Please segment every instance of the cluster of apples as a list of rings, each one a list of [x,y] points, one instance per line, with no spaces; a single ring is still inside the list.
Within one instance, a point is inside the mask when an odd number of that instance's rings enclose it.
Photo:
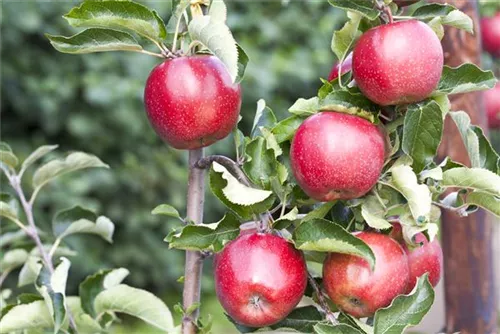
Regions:
[[[494,16],[481,18],[481,30],[482,42],[484,50],[491,54],[492,58],[500,58],[500,12],[497,12]],[[490,128],[500,128],[500,83],[497,83],[495,87],[485,92],[484,95],[485,106],[487,113]]]

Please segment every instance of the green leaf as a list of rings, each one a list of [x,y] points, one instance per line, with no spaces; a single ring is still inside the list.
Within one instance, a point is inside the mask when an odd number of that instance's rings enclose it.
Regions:
[[[356,13],[347,11],[347,14],[349,19],[340,30],[334,31],[331,44],[331,48],[334,53],[339,61],[344,59],[353,46],[355,42],[359,37],[361,33],[358,29],[362,16]]]
[[[79,333],[101,333],[103,330],[97,321],[95,320],[89,315],[84,312],[81,305],[81,299],[75,296],[71,296],[66,298],[67,307],[70,311],[75,321],[75,323]]]
[[[467,195],[466,199],[466,203],[470,205],[474,205],[482,208],[489,211],[497,217],[500,218],[500,196],[495,196],[485,192],[479,191],[475,191]]]
[[[339,324],[334,326],[329,324],[319,323],[314,326],[314,333],[319,334],[364,334],[364,332],[363,332],[358,329],[347,324]]]
[[[274,196],[269,196],[263,201],[254,205],[247,206],[236,204],[230,201],[223,192],[223,189],[227,187],[227,181],[222,177],[222,173],[216,172],[212,167],[209,174],[210,182],[210,187],[213,194],[225,205],[243,219],[249,219],[256,215],[268,210],[272,206],[274,202]]]
[[[45,145],[38,148],[27,157],[22,164],[21,169],[25,170],[31,165],[38,160],[47,154],[58,148],[58,145]]]
[[[443,4],[431,3],[433,4],[425,4],[416,9],[411,15],[415,19],[423,20],[432,19],[436,17],[443,17],[447,15],[451,12],[456,9],[453,5]]]
[[[0,267],[3,273],[9,272],[18,267],[24,264],[27,260],[29,255],[27,251],[23,249],[11,249],[4,253],[2,258],[0,261]]]
[[[285,119],[276,124],[273,128],[272,131],[278,143],[282,143],[292,139],[297,129],[302,123],[304,119],[301,117],[296,116],[292,116]]]
[[[260,127],[260,131],[266,142],[266,150],[270,150],[274,153],[274,157],[277,158],[284,153],[283,152],[283,151],[279,145],[274,135],[268,128]],[[279,168],[284,168],[278,166],[281,165],[278,161],[275,161],[278,170]],[[283,170],[279,171],[279,169],[278,172],[283,172]],[[281,178],[280,176],[280,180],[284,180]],[[281,184],[283,183],[282,181]]]
[[[114,230],[114,224],[107,218],[103,216],[97,217],[94,213],[79,206],[75,206],[75,207],[58,212],[54,218],[52,224],[53,231],[55,236],[61,239],[72,234],[82,233],[98,235],[108,242],[112,243],[112,238]]]
[[[440,41],[444,36],[444,28],[442,22],[442,17],[436,17],[432,19],[431,19],[427,24],[436,34]]]
[[[219,21],[225,23],[225,22],[227,18],[227,8],[223,0],[213,0],[210,5],[209,11],[208,14],[213,20]]]
[[[54,333],[57,333],[64,323],[67,313],[65,302],[65,294],[67,278],[70,265],[70,261],[65,258],[61,258],[61,263],[55,268],[52,274],[49,269],[43,266],[36,280],[36,287],[38,291],[43,297],[54,322]]]
[[[211,224],[188,225],[178,230],[172,232],[166,237],[165,241],[169,242],[169,248],[174,248],[188,250],[206,250],[218,252],[222,250],[226,243],[234,239],[240,234],[240,220],[233,214],[229,212],[218,222]]]
[[[402,147],[403,151],[413,159],[413,167],[416,173],[418,173],[423,170],[425,166],[432,162],[442,138],[443,128],[444,125],[441,108],[434,100],[430,100],[424,103],[410,105],[406,113],[404,121]]]
[[[227,69],[231,77],[233,82],[236,82],[238,77],[238,48],[230,30],[223,22],[211,19],[210,16],[199,16],[192,19],[188,26],[188,30],[192,40],[200,42],[212,53],[221,60]]]
[[[448,66],[444,66],[441,78],[437,88],[433,93],[433,95],[452,94],[456,94],[476,91],[490,89],[494,87],[497,81],[491,71],[484,71],[472,63],[466,63],[454,68]]]
[[[179,22],[178,29],[179,34],[182,34],[187,31],[187,27],[185,23],[185,20],[181,17],[190,4],[190,0],[173,0],[172,5],[173,13],[168,21],[167,26],[167,32],[170,34],[174,34],[177,29],[177,25]]]
[[[24,264],[19,273],[18,282],[18,288],[35,282],[37,278],[42,267],[39,256],[34,256],[31,253],[30,255]]]
[[[471,162],[471,166],[477,168],[484,168],[496,173],[498,172],[500,163],[500,158],[493,148],[484,134],[481,128],[478,127],[471,124],[471,120],[467,113],[460,111],[455,112],[450,112],[449,114],[455,123],[459,131],[468,153],[469,158]]]
[[[243,80],[246,69],[247,66],[249,61],[249,57],[242,47],[238,44],[236,44],[238,53],[238,65],[237,63],[238,68],[238,72],[237,77],[235,83],[239,83]]]
[[[378,201],[377,197],[373,195],[368,195],[370,196],[365,197],[361,207],[361,213],[367,224],[371,227],[377,229],[387,229],[393,226],[385,219],[385,210],[381,203]]]
[[[65,159],[56,159],[49,162],[37,169],[33,176],[33,188],[40,188],[55,178],[66,173],[86,168],[99,167],[110,168],[107,164],[103,163],[100,159],[95,156],[80,152],[70,153]]]
[[[376,9],[374,2],[370,1],[362,0],[329,0],[328,2],[333,6],[339,8],[349,11],[353,11],[362,15],[370,20],[376,19],[380,14],[379,10]]]
[[[295,222],[298,218],[298,211],[297,207],[295,207],[286,214],[279,218],[275,220],[273,224],[273,228],[278,230],[287,228],[288,227]]]
[[[341,226],[333,222],[323,219],[313,219],[302,222],[295,230],[293,234],[293,239],[297,248],[302,250],[339,253],[349,254],[359,256],[365,259],[373,269],[375,265],[375,256],[369,246],[359,239],[347,231]]]
[[[27,237],[25,232],[22,230],[16,230],[18,231],[8,232],[3,232],[2,230],[2,234],[0,236],[0,248],[2,248],[10,245]]]
[[[270,189],[270,180],[276,173],[276,158],[273,150],[268,149],[267,142],[264,138],[259,136],[254,139],[247,144],[245,153],[246,159],[245,163],[243,165],[243,169],[246,174],[253,183],[265,189]]]
[[[500,195],[500,176],[488,170],[479,168],[470,168],[462,167],[460,168],[455,168],[448,170],[443,173],[443,179],[441,185],[445,187],[450,187],[470,189],[487,193],[491,195],[499,197]]]
[[[127,285],[121,284],[100,292],[95,299],[94,304],[97,314],[102,314],[106,312],[115,312],[124,313],[138,318],[164,331],[169,332],[173,331],[174,325],[171,313],[167,306],[158,297],[147,291],[131,287]]]
[[[323,320],[323,316],[318,310],[315,306],[307,306],[305,307],[300,307],[293,310],[287,317],[276,324],[271,326],[271,328],[276,330],[282,328],[290,328],[303,333],[312,333],[314,325]]]
[[[143,49],[132,36],[126,33],[108,29],[95,28],[91,28],[69,37],[59,36],[46,34],[46,36],[50,41],[51,45],[59,52],[73,54],[82,54],[98,52],[117,51],[140,51]]]
[[[173,206],[166,204],[162,204],[153,209],[152,214],[155,215],[164,215],[176,218],[180,220],[182,220],[182,219],[179,213]]]
[[[251,137],[254,138],[257,136],[262,134],[260,128],[263,127],[270,128],[276,124],[276,118],[273,112],[270,108],[266,106],[265,100],[261,99],[257,103],[257,107],[255,115],[251,133]]]
[[[39,300],[29,303],[16,305],[11,308],[4,314],[0,320],[0,332],[1,334],[33,329],[45,329],[53,327],[52,319],[48,309],[44,301]]]
[[[337,202],[333,201],[331,202],[326,202],[321,204],[313,209],[312,211],[308,212],[306,216],[302,219],[303,222],[314,219],[320,219],[324,218],[333,207],[335,203]]]
[[[358,116],[366,119],[373,123],[377,122],[377,112],[379,111],[379,107],[374,104],[363,95],[361,93],[357,93],[345,90],[340,90],[338,91],[333,91],[324,98],[319,100],[319,111],[332,111],[345,113]]]
[[[474,31],[473,22],[471,18],[466,14],[459,10],[453,10],[447,15],[441,19],[442,24],[451,26],[460,29],[467,31],[467,32],[472,34]]]
[[[0,216],[11,220],[14,221],[18,220],[18,217],[16,212],[14,208],[6,202],[0,201]]]
[[[146,7],[138,3],[130,1],[85,1],[78,7],[73,8],[70,12],[63,16],[72,27],[97,28],[103,28],[129,31],[134,32],[147,38],[156,41],[161,41],[166,35],[166,30],[163,21],[159,20],[158,16]]]
[[[319,109],[319,101],[318,97],[313,97],[308,99],[300,98],[287,110],[292,114],[294,114],[300,116],[304,116],[306,117],[317,113]]]
[[[403,333],[407,327],[419,324],[432,305],[434,300],[434,291],[428,279],[428,273],[418,279],[416,286],[409,295],[400,295],[393,300],[390,306],[379,310],[375,313],[374,320],[374,334],[391,333]]]
[[[454,6],[446,4],[438,4],[435,3],[431,4],[427,4],[417,8],[411,16],[417,19],[422,20],[433,20],[438,19],[440,23],[462,29],[470,33],[473,33],[473,23],[471,18],[464,13],[459,10],[457,10]]]
[[[81,300],[81,305],[84,312],[95,318],[97,314],[94,308],[94,300],[99,293],[103,291],[119,284],[129,275],[129,271],[124,268],[101,270],[95,274],[87,276],[84,281],[79,284],[79,293]]]
[[[421,223],[428,222],[430,218],[432,200],[430,190],[426,185],[418,184],[416,176],[411,167],[404,165],[401,165],[391,168],[392,176],[392,180],[391,185],[397,190],[406,198],[413,217],[417,222]]]
[[[0,142],[0,163],[1,163],[13,169],[17,166],[18,162],[18,158],[16,156],[12,151],[12,150],[9,145],[3,142]]]

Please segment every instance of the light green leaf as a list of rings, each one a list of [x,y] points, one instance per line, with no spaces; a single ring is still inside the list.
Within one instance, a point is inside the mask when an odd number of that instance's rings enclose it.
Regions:
[[[358,30],[360,22],[362,18],[360,14],[353,12],[348,11],[347,15],[349,19],[340,30],[334,31],[331,44],[331,48],[334,53],[339,61],[345,59],[345,57],[361,34],[361,31]]]
[[[319,323],[315,325],[314,326],[314,333],[317,334],[364,334],[363,332],[358,329],[347,324],[339,324],[334,326],[329,324]]]
[[[333,222],[323,219],[312,219],[303,222],[296,228],[293,234],[293,239],[297,248],[302,250],[339,253],[349,254],[359,256],[365,259],[373,269],[375,265],[375,256],[368,245],[347,231],[341,226]]]
[[[405,116],[404,122],[402,146],[403,151],[413,159],[413,167],[416,173],[422,171],[427,164],[433,161],[434,156],[435,156],[442,137],[444,123],[440,106],[434,100],[430,100],[424,103],[414,104],[409,106]]]
[[[18,231],[8,232],[3,232],[2,230],[2,234],[0,236],[0,248],[2,248],[12,244],[27,237],[25,232],[22,230],[16,230]]]
[[[273,176],[276,176],[276,164],[275,151],[268,149],[267,141],[263,137],[259,136],[247,143],[245,153],[246,160],[243,165],[243,169],[245,173],[253,183],[264,189],[270,189],[270,181]]]
[[[16,212],[14,208],[6,202],[0,201],[0,216],[11,220],[14,221],[18,220],[18,217]]]
[[[254,138],[261,134],[260,128],[262,127],[270,128],[276,124],[276,118],[273,112],[270,108],[266,106],[265,100],[261,99],[257,103],[257,107],[255,115],[251,133],[251,137]]]
[[[298,207],[295,207],[286,214],[279,218],[275,220],[273,224],[273,228],[278,230],[286,228],[292,224],[297,220],[298,212],[299,212],[297,208]]]
[[[18,162],[18,158],[16,156],[12,151],[12,150],[9,145],[3,142],[0,142],[0,163],[1,163],[13,169],[17,166]]]
[[[101,333],[103,330],[97,321],[83,311],[80,298],[75,296],[71,296],[66,298],[67,307],[70,311],[72,315],[79,333]],[[68,324],[65,324],[64,328],[67,328]]]
[[[218,252],[230,241],[236,238],[240,233],[240,221],[235,215],[229,212],[219,222],[211,224],[188,225],[172,232],[164,240],[170,243],[168,247],[187,250],[206,250]]]
[[[140,51],[143,49],[132,36],[126,33],[108,29],[95,28],[91,28],[69,37],[59,36],[46,34],[46,36],[50,41],[51,45],[59,52],[73,54],[82,54],[98,52],[117,51]]]
[[[35,282],[37,278],[42,267],[39,257],[31,254],[30,255],[24,264],[20,271],[18,279],[18,288]]]
[[[97,314],[102,314],[106,312],[115,312],[124,313],[138,318],[164,331],[169,332],[174,329],[173,319],[170,311],[163,301],[149,292],[144,290],[134,288],[124,284],[120,284],[103,291],[99,293],[95,299],[94,304]]]
[[[45,145],[38,148],[27,157],[22,164],[21,169],[25,170],[31,165],[38,160],[47,154],[58,148],[58,145]]]
[[[266,141],[266,150],[270,150],[274,153],[274,157],[277,158],[284,153],[283,152],[283,151],[279,145],[276,139],[276,138],[271,131],[266,128],[262,127],[261,126],[260,131],[262,135]]]
[[[16,305],[9,309],[7,313],[3,315],[0,321],[0,333],[3,334],[20,331],[39,328],[43,329],[52,328],[53,324],[51,316],[47,307],[44,301],[40,300],[29,303]]]
[[[159,20],[157,15],[146,7],[138,3],[130,1],[85,1],[78,7],[73,8],[70,12],[63,16],[72,27],[95,28],[104,28],[129,31],[133,32],[155,41],[161,41],[166,35],[166,29],[162,20]]]
[[[312,115],[318,112],[319,108],[319,101],[318,97],[313,97],[308,99],[300,98],[287,110],[292,114],[293,114],[301,116],[307,116]]]
[[[440,41],[444,36],[444,28],[442,22],[442,18],[440,17],[434,17],[433,19],[428,22],[427,23],[427,24],[436,34]]]
[[[407,327],[419,324],[434,302],[434,291],[428,279],[428,273],[418,279],[416,286],[409,295],[400,295],[393,300],[390,306],[379,310],[375,313],[374,320],[374,334],[399,333],[403,333]]]
[[[417,19],[422,20],[429,20],[434,21],[437,19],[440,23],[458,28],[466,31],[473,34],[473,23],[471,18],[464,13],[457,9],[453,6],[448,4],[440,4],[434,3],[432,4],[426,4],[417,8],[411,16]]]
[[[49,162],[37,169],[33,176],[33,184],[34,188],[40,188],[55,178],[66,173],[86,168],[99,167],[110,168],[107,164],[103,163],[100,159],[95,156],[80,152],[70,153],[65,159],[56,159]]]
[[[453,10],[447,15],[441,19],[442,24],[451,26],[460,29],[464,30],[472,34],[473,32],[473,22],[471,18],[466,14],[459,10]]]
[[[272,191],[268,191],[249,187],[241,183],[223,166],[216,162],[214,162],[212,167],[216,173],[222,173],[222,178],[227,181],[227,185],[222,190],[223,194],[225,195],[228,200],[235,204],[247,206],[259,203],[263,201],[272,195]]]
[[[444,66],[441,78],[437,88],[432,95],[452,94],[456,94],[476,91],[489,89],[494,87],[497,81],[491,71],[484,71],[472,63],[466,63],[455,68]]]
[[[441,167],[439,166],[434,168],[422,171],[419,175],[419,180],[423,182],[424,181],[429,178],[437,181],[441,181],[443,177],[443,171]]]
[[[385,218],[385,210],[383,206],[379,202],[376,196],[372,195],[368,195],[364,200],[361,207],[361,213],[367,224],[371,227],[377,229],[387,229],[393,227]]]
[[[392,176],[392,180],[391,185],[403,195],[407,200],[413,217],[420,224],[429,221],[430,217],[432,200],[430,190],[426,185],[418,184],[416,176],[411,167],[402,165],[391,168]]]
[[[494,196],[500,196],[500,176],[488,170],[479,168],[470,168],[463,167],[459,168],[455,168],[448,170],[443,173],[443,180],[441,185],[445,187],[452,187],[470,189],[484,192]]]
[[[207,49],[220,59],[227,69],[231,77],[233,82],[236,82],[238,75],[238,48],[230,30],[223,22],[211,19],[210,16],[199,16],[192,19],[188,26],[188,30],[192,40],[200,41]]]
[[[225,23],[225,22],[227,18],[227,8],[223,0],[213,0],[210,5],[210,7],[208,15],[214,20],[219,21]]]
[[[353,11],[362,15],[370,20],[374,20],[380,15],[380,11],[375,8],[375,4],[371,1],[361,0],[329,0],[328,2],[333,6],[339,8],[349,11]]]
[[[75,207],[58,212],[54,218],[52,224],[54,235],[60,239],[64,238],[72,234],[82,233],[98,235],[107,241],[111,243],[114,230],[114,224],[107,218],[103,216],[97,217],[94,213],[79,206],[75,206]]]
[[[497,217],[500,218],[500,196],[495,196],[485,192],[479,191],[475,191],[467,195],[466,200],[467,204],[477,206],[489,211]]]
[[[285,119],[276,124],[273,128],[272,131],[275,136],[278,143],[282,143],[292,139],[297,129],[302,123],[304,119],[298,116],[292,116]]]
[[[87,276],[84,281],[79,284],[79,293],[81,300],[81,306],[84,312],[95,318],[97,315],[94,308],[94,301],[96,297],[100,292],[120,284],[129,275],[129,271],[125,268],[119,268],[117,269],[101,270],[95,274]]]
[[[3,254],[3,256],[0,262],[0,267],[2,272],[6,272],[11,271],[16,268],[24,264],[27,260],[29,255],[27,251],[23,249],[11,249]]]
[[[333,201],[331,202],[326,202],[321,204],[316,207],[311,211],[307,213],[305,217],[302,220],[303,222],[314,219],[320,219],[324,218],[333,207],[335,203],[337,202]]]
[[[162,204],[158,206],[152,211],[153,216],[154,215],[165,215],[176,218],[182,220],[182,219],[179,213],[173,206],[166,204]]]

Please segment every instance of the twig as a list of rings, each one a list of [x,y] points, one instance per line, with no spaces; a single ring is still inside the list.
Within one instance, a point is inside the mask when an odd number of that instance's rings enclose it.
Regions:
[[[201,224],[203,219],[204,193],[205,184],[204,180],[205,176],[204,170],[197,167],[198,163],[203,157],[203,148],[192,150],[189,151],[189,174],[187,200],[187,218],[197,224]],[[183,295],[183,306],[184,310],[188,310],[191,306],[200,302],[202,270],[203,264],[203,254],[198,251],[186,251],[185,270],[185,276]],[[199,313],[198,308],[191,313],[184,316],[182,322],[182,334],[195,334],[197,329],[196,323]]]
[[[319,305],[321,310],[324,314],[327,320],[334,326],[339,324],[339,323],[332,311],[330,309],[323,292],[321,290],[317,283],[314,279],[310,273],[308,273],[308,278],[309,282],[313,289],[318,299]]]
[[[225,167],[233,176],[237,178],[239,182],[249,187],[252,185],[250,181],[237,163],[231,159],[227,157],[220,155],[211,155],[198,160],[194,166],[201,169],[206,169],[210,167],[213,162],[216,162]]]

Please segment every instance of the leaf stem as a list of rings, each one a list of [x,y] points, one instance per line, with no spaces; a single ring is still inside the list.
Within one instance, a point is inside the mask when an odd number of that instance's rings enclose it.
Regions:
[[[192,150],[189,151],[189,174],[187,200],[187,218],[197,224],[201,224],[203,219],[203,212],[205,188],[205,173],[204,168],[197,167],[199,161],[203,159],[203,148]],[[201,292],[201,284],[203,261],[203,256],[201,252],[197,251],[186,251],[184,288],[183,293],[183,306],[184,310],[190,309],[194,305],[200,302]],[[182,322],[182,334],[195,334],[197,330],[197,320],[199,313],[199,309],[197,308],[192,313],[184,315]]]
[[[325,296],[321,289],[310,273],[308,273],[308,278],[309,282],[313,289],[318,299],[318,301],[320,308],[322,312],[330,323],[335,326],[339,324],[339,323],[332,311],[330,309]]]
[[[59,236],[55,241],[51,248],[49,252],[49,255],[52,259],[52,257],[60,244],[62,240]]]
[[[143,49],[141,50],[135,51],[138,52],[148,55],[157,57],[161,58],[165,58],[165,56],[161,54],[153,52],[151,52]]]

